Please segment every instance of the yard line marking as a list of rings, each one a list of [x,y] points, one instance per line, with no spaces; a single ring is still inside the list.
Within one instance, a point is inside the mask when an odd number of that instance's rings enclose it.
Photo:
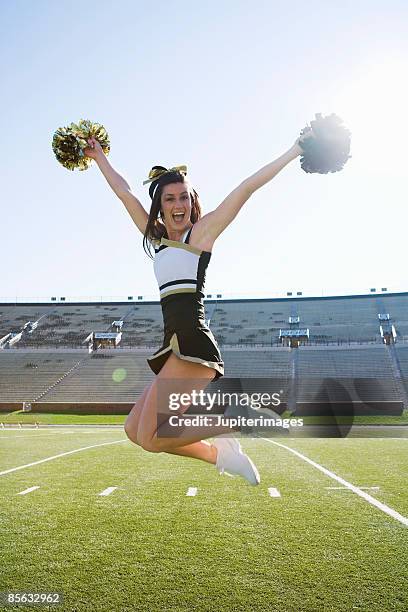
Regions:
[[[107,442],[99,444],[88,446],[66,452],[40,460],[27,464],[13,468],[0,472],[0,476],[35,465],[36,465],[64,456],[79,452],[85,450],[106,445],[127,442],[128,439],[124,440],[120,440],[111,442]]]
[[[59,432],[40,434],[16,436],[13,435],[11,436],[0,435],[0,440],[5,440],[25,439],[29,438],[32,439],[39,437],[52,436],[60,434],[65,434],[74,433],[76,432],[70,432],[62,431],[64,432]]]
[[[283,444],[274,441],[268,438],[261,438],[266,441],[281,447],[289,451],[310,464],[314,467],[352,491],[380,510],[397,520],[406,526],[408,526],[408,518],[400,514],[396,511],[376,499],[367,493],[366,493],[359,488],[340,477],[334,473],[315,462],[299,452]]]
[[[20,495],[24,495],[33,491],[41,487],[38,486],[34,486],[16,494]]]
[[[359,489],[364,490],[378,490],[381,488],[378,486],[370,486],[364,487],[366,486],[360,486]],[[348,490],[348,488],[346,487],[325,487],[326,489],[335,490]]]
[[[277,488],[269,487],[271,488],[268,488],[269,495],[272,497],[281,497],[281,495]]]
[[[198,490],[197,487],[189,487],[187,492],[186,495],[187,496],[196,496]]]
[[[114,490],[118,488],[119,487],[114,486],[113,487],[109,487],[97,495],[102,496],[107,496],[111,494]]]

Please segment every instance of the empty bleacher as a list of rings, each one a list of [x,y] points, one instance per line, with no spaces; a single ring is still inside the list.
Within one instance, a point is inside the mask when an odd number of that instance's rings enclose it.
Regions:
[[[160,306],[157,302],[153,304],[119,305],[50,305],[46,308],[37,308],[22,306],[0,307],[0,338],[12,331],[20,331],[27,321],[38,321],[37,327],[32,334],[24,334],[18,345],[19,349],[25,348],[46,347],[61,348],[65,347],[80,348],[91,331],[113,332],[112,321],[123,319],[125,334],[121,344],[128,347],[147,346],[153,347],[161,342],[163,321]]]
[[[315,347],[302,347],[298,352],[298,364],[296,386],[296,396],[298,402],[309,402],[315,400],[319,394],[319,390],[330,384],[332,397],[336,398],[343,393],[343,388],[347,389],[350,399],[355,402],[366,401],[398,402],[401,398],[401,390],[395,375],[393,364],[388,348],[384,345],[373,346],[369,345],[362,347],[323,347],[319,349]]]
[[[278,378],[286,390],[296,377],[296,395],[299,401],[309,401],[318,383],[326,378],[388,379],[387,394],[391,401],[400,395],[400,382],[403,377],[408,395],[408,294],[382,294],[380,301],[373,295],[323,298],[302,298],[207,301],[206,312],[211,314],[211,328],[222,349],[226,378]],[[163,335],[163,322],[160,304],[156,302],[136,303],[66,304],[0,304],[0,339],[11,332],[20,333],[27,321],[38,322],[32,333],[24,333],[19,341],[12,345],[0,347],[0,403],[18,404],[24,401],[59,403],[133,403],[154,376],[145,359],[161,346]],[[99,350],[96,354],[90,354],[83,340],[93,331],[112,332],[114,320],[123,320],[121,342],[117,348]],[[309,345],[293,349],[279,345],[279,329],[289,329],[289,315],[301,318],[297,327],[310,329]],[[391,354],[380,338],[378,315],[380,311],[389,313],[391,322],[397,330],[397,342]]]

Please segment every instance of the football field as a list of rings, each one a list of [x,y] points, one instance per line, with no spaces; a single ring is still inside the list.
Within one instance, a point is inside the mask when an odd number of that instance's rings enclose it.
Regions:
[[[408,603],[408,438],[285,439],[244,438],[241,445],[258,466],[262,484],[253,488],[242,479],[219,475],[213,466],[197,460],[163,453],[147,453],[128,440],[122,428],[68,427],[0,430],[1,550],[0,591],[35,593],[62,592],[63,604],[44,608],[72,611],[243,611],[252,610],[295,611],[407,611]],[[20,605],[1,609],[35,610],[39,607]]]

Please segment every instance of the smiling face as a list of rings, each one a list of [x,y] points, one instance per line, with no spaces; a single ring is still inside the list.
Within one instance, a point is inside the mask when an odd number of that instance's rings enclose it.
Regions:
[[[190,185],[186,182],[181,183],[172,183],[164,186],[161,197],[161,208],[163,220],[169,237],[172,235],[176,240],[187,228],[193,226],[190,220],[191,210],[191,202]]]

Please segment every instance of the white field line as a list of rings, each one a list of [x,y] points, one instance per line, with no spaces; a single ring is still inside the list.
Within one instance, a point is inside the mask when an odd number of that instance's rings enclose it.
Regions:
[[[22,491],[23,492],[16,493],[19,495],[24,495],[33,491],[41,487],[37,486],[34,486],[27,489]]]
[[[268,487],[268,492],[271,497],[281,497],[281,495],[277,488],[270,487],[269,489]]]
[[[189,487],[187,491],[186,496],[196,496],[198,489],[195,487]]]
[[[84,431],[79,429],[73,430],[55,431],[51,433],[34,433],[34,431],[32,435],[11,435],[7,436],[0,433],[0,440],[30,439],[34,439],[38,437],[52,436],[64,434],[81,434],[81,435],[105,433],[118,433],[117,429],[98,430]],[[20,430],[7,430],[10,431],[22,431]]]
[[[107,442],[89,446],[73,450],[43,459],[27,464],[13,468],[0,472],[0,476],[19,470],[53,460],[57,458],[79,452],[89,449],[102,446],[107,445],[126,442],[129,440],[127,439],[121,440],[111,442]]]
[[[403,516],[393,509],[374,498],[370,495],[359,488],[340,477],[307,457],[301,453],[283,444],[274,441],[268,438],[261,438],[265,441],[276,445],[285,449],[294,454],[314,467],[352,491],[383,512],[407,526],[408,526],[408,518]]]
[[[113,486],[111,487],[109,487],[97,495],[102,496],[106,496],[110,495],[113,491],[117,489],[119,487]]]
[[[360,486],[359,489],[364,490],[378,490],[381,488],[378,486]],[[350,490],[346,487],[325,487],[326,489],[331,490]]]
[[[31,435],[17,436],[13,435],[9,436],[0,435],[0,440],[8,440],[25,439],[29,438],[33,439],[38,437],[53,436],[60,434],[72,434],[77,432],[72,432],[64,431],[62,432],[57,432],[45,434],[36,434],[29,436]]]
[[[62,429],[55,428],[52,432],[44,433],[44,428],[40,429],[16,428],[12,428],[0,429],[0,439],[7,437],[7,436],[3,435],[9,432],[19,432],[32,433],[33,435],[28,437],[33,437],[41,435],[54,435],[64,433],[77,433],[79,432],[85,434],[103,432],[107,431],[111,432],[115,431],[118,432],[120,428],[117,428],[106,426],[106,428],[89,429],[84,427],[78,426],[73,425],[71,429]],[[20,436],[9,436],[11,438]]]

